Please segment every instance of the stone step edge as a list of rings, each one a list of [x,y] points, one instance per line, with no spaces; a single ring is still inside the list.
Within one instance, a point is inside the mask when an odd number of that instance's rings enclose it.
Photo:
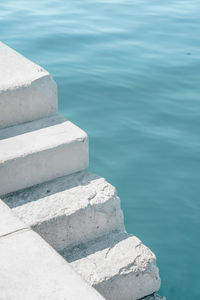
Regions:
[[[123,214],[120,205],[120,200],[114,187],[103,178],[95,175],[87,171],[83,171],[74,174],[58,178],[48,182],[20,191],[1,197],[4,201],[22,221],[33,228],[38,233],[52,246],[56,249],[60,250],[67,245],[71,247],[76,245],[82,242],[86,242],[104,234],[117,230],[124,230]]]
[[[1,64],[0,75],[1,79],[0,86],[0,128],[1,128],[38,119],[56,113],[58,108],[57,93],[57,86],[55,82],[47,71],[40,67],[6,45],[0,42],[0,48]]]
[[[84,279],[95,288],[108,300],[130,300],[128,299],[136,300],[151,294],[159,290],[160,286],[160,281],[155,255],[137,238],[125,232],[113,232],[113,233],[106,235],[89,242],[86,244],[80,244],[79,246],[72,248],[66,248],[59,252]]]
[[[43,119],[26,123],[22,125],[18,125],[8,128],[0,130],[0,179],[0,195],[4,195],[28,187],[62,176],[77,172],[88,168],[89,161],[88,148],[88,137],[86,133],[78,127],[69,121],[63,121],[63,117],[59,117],[56,124],[54,115]],[[42,129],[37,128],[42,123]],[[18,135],[14,137],[15,129]]]

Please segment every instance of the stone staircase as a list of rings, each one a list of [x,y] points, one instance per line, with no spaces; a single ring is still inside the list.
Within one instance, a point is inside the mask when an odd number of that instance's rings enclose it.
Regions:
[[[152,294],[160,288],[160,281],[155,256],[139,239],[125,232],[122,212],[120,206],[120,200],[114,187],[104,179],[88,172],[88,139],[87,134],[71,122],[57,114],[57,96],[55,83],[47,72],[4,45],[0,43],[0,56],[3,56],[6,62],[5,67],[0,72],[5,72],[9,84],[0,86],[0,197],[22,221],[38,233],[69,262],[76,271],[108,300],[136,300]],[[13,65],[18,66],[15,72]],[[11,121],[7,120],[11,113]]]

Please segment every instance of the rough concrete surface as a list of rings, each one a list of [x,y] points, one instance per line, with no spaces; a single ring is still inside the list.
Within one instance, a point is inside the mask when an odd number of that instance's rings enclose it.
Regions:
[[[59,250],[93,239],[99,236],[117,229],[124,230],[123,219],[123,214],[120,207],[120,200],[114,187],[108,183],[105,179],[84,171],[62,177],[46,183],[5,196],[3,199],[13,210],[17,216],[37,232],[56,249]]]
[[[158,294],[155,293],[151,295],[143,298],[139,300],[166,300],[166,298],[158,295]]]
[[[156,259],[154,254],[136,237],[124,232],[117,232],[99,238],[88,243],[80,245],[71,249],[63,249],[60,253],[83,278],[94,287],[108,300],[135,300],[151,294],[160,289],[160,280],[158,270],[156,266]]]
[[[48,72],[39,66],[35,64],[18,53],[4,44],[0,42],[0,119],[0,128],[41,118],[57,112],[57,87],[55,83]]]
[[[65,120],[57,115],[53,116],[0,130],[0,195],[8,193],[34,185],[61,176],[80,171],[88,167],[88,138],[85,132],[70,122]]]
[[[5,236],[9,234],[14,232],[18,232],[20,230],[27,228],[27,225],[26,225],[16,217],[14,215],[8,206],[0,199],[0,237]],[[0,256],[1,258],[1,254]]]
[[[97,291],[101,293],[108,300],[142,300],[166,300],[156,294],[160,286],[160,280],[155,255],[136,237],[126,233],[123,221],[123,214],[120,207],[120,200],[114,187],[104,179],[87,172],[88,162],[88,136],[84,131],[57,114],[57,86],[48,72],[0,42],[0,194],[5,204],[0,200],[0,300],[101,300],[105,300]],[[63,257],[63,258],[50,246],[51,244]],[[48,244],[36,233],[44,237]]]
[[[21,231],[0,238],[0,299],[3,300],[78,300],[82,299],[93,300],[103,300],[103,297],[100,295],[76,274],[72,269],[44,240],[31,230]]]

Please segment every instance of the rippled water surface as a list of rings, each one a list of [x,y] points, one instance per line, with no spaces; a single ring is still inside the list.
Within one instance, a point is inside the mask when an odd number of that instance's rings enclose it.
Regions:
[[[0,32],[1,40],[50,71],[59,86],[59,108],[61,113],[87,131],[90,137],[90,170],[105,177],[117,187],[122,202],[127,230],[138,236],[156,253],[162,279],[162,287],[160,292],[170,300],[200,300],[200,294],[200,157],[200,0],[168,0],[164,1],[148,0],[118,0],[96,1],[65,0],[17,1],[6,0],[0,2]]]

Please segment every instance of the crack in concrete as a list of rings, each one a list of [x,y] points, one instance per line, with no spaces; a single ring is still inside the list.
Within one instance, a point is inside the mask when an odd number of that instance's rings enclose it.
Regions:
[[[25,228],[18,229],[14,231],[4,234],[0,236],[0,239],[7,237],[11,235],[15,235],[14,234],[22,232],[22,233],[28,231],[32,230],[29,228],[23,227]]]

